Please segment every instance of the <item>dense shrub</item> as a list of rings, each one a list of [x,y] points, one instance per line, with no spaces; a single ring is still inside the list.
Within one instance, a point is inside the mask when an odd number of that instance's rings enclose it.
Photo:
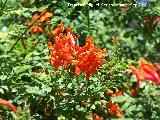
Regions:
[[[17,0],[11,1],[5,0],[1,0],[0,9],[0,63],[0,99],[0,119],[5,119],[10,120],[14,119],[18,120],[41,119],[51,120],[60,119],[76,119],[80,120],[91,119],[95,120],[106,119],[151,119],[158,120],[160,117],[159,100],[160,62],[160,36],[159,32],[160,28],[160,9],[158,0],[133,0],[132,2],[128,0],[118,1],[92,0],[82,0],[70,1],[64,0],[60,1],[56,0]],[[82,6],[75,6],[81,4]]]

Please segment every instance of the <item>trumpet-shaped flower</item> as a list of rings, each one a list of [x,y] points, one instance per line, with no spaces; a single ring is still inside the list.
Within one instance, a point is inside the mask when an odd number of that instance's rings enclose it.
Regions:
[[[144,59],[140,59],[139,63],[137,67],[137,68],[133,66],[129,65],[129,68],[133,74],[135,74],[138,81],[138,83],[140,79],[141,81],[148,80],[149,80],[153,82],[155,84],[159,84],[160,80],[160,74],[157,73],[158,69],[159,69],[157,65],[157,71],[155,67],[155,66],[149,63],[145,60]]]
[[[108,110],[109,108],[109,113],[112,115],[116,115],[117,117],[122,118],[123,116],[123,115],[118,104],[116,103],[112,103],[111,101],[107,104]]]
[[[16,112],[17,111],[16,107],[7,101],[2,99],[0,99],[0,106],[5,106],[9,108],[14,112]]]

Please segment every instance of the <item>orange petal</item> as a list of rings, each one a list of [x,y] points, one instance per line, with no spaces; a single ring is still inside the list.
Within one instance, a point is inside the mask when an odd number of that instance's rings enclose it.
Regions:
[[[156,64],[157,68],[157,71],[160,72],[160,63],[158,63]]]
[[[145,80],[142,74],[133,66],[132,67],[129,63],[129,68],[133,74],[135,74],[137,79],[140,80]]]
[[[135,90],[133,88],[132,90],[131,88],[130,93],[132,96],[136,96],[137,95]]]
[[[54,15],[50,12],[46,12],[45,16],[48,17],[52,17]]]
[[[36,14],[32,16],[32,20],[36,21],[39,17],[39,16],[36,12]]]
[[[100,116],[95,113],[93,113],[93,120],[100,120]]]
[[[154,66],[153,65],[148,63],[145,59],[141,58],[143,59],[140,59],[138,66],[139,67],[143,69],[144,66],[148,66],[150,69],[155,71],[156,70]]]
[[[77,65],[78,61],[76,60],[72,60],[72,64],[75,65]]]
[[[31,25],[29,20],[26,20],[25,23],[28,27],[29,26]]]
[[[159,83],[158,79],[159,79],[158,73],[156,78],[154,75],[146,73],[147,72],[143,72],[142,74],[146,80],[151,80],[153,83],[158,84]]]
[[[155,21],[156,23],[160,22],[160,16],[158,16]]]
[[[14,112],[16,112],[17,111],[16,107],[7,101],[2,99],[0,99],[0,106],[5,106],[9,108]]]
[[[79,75],[81,72],[81,70],[77,67],[76,66],[75,73],[77,75]]]
[[[123,116],[123,114],[121,113],[119,105],[117,103],[115,104],[110,101],[107,105],[108,108],[111,115],[116,115],[118,117],[122,118]]]

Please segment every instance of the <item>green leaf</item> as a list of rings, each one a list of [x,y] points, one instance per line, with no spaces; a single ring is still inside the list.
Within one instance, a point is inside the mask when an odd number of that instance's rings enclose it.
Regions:
[[[8,78],[7,77],[6,75],[1,75],[0,78],[0,80],[4,80]]]
[[[135,98],[133,98],[129,96],[119,96],[117,97],[111,97],[111,100],[114,102],[127,102],[125,101],[131,102],[135,102]]]
[[[4,94],[4,90],[0,88],[0,93],[3,94]]]
[[[81,0],[82,4],[87,4],[89,1],[90,0]]]
[[[131,111],[135,111],[137,107],[136,105],[131,105],[127,110],[126,108],[126,113],[130,113]]]
[[[6,86],[0,86],[1,88],[7,91],[8,91],[8,87]]]

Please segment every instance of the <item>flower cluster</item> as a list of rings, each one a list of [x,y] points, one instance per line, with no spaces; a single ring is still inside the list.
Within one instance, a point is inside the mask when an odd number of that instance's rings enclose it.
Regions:
[[[105,57],[105,53],[106,51],[105,49],[101,50],[96,49],[92,41],[92,38],[90,37],[89,36],[86,40],[86,45],[82,47],[78,47],[78,48],[76,56],[76,61],[75,66],[76,64],[75,74],[78,75],[81,73],[79,72],[85,72],[86,74],[86,79],[88,80],[90,75],[93,74],[97,74],[98,72],[97,67],[99,67],[103,65],[106,61],[104,59],[100,59]]]
[[[44,31],[45,31],[43,26],[41,24],[42,22],[46,22],[50,20],[50,18],[54,15],[50,12],[47,12],[47,9],[43,10],[40,14],[37,13],[32,16],[32,19],[34,23],[32,26],[29,20],[26,20],[26,24],[29,28],[30,26],[30,30],[32,36],[33,35],[37,32],[44,33]],[[49,24],[48,25],[49,27]]]
[[[75,46],[75,42],[74,42],[76,38],[72,37],[76,35],[73,35],[73,32],[67,31],[67,34],[65,34],[61,33],[56,36],[55,37],[55,43],[53,46],[51,42],[48,42],[48,47],[51,52],[50,56],[48,57],[50,58],[48,58],[55,70],[57,70],[59,66],[61,66],[65,69],[68,69],[67,63],[68,65],[68,63],[72,65],[73,63],[74,56]],[[62,22],[58,27],[58,30],[56,29],[57,32],[61,31],[62,33],[64,29],[59,29],[59,26],[63,24]],[[53,34],[51,34],[55,31],[52,31],[50,36],[51,38]]]
[[[129,68],[133,74],[135,74],[137,79],[137,83],[139,83],[139,81],[143,81],[148,80],[152,81],[154,84],[158,85],[160,82],[160,74],[157,72],[160,72],[160,64],[155,65],[158,67],[156,67],[153,65],[149,63],[145,60],[144,59],[140,59],[139,63],[138,64],[137,68],[131,65],[129,65]]]
[[[78,75],[82,72],[85,72],[86,76],[86,79],[89,80],[89,76],[93,74],[97,74],[98,72],[97,68],[101,66],[106,62],[104,59],[106,50],[105,49],[101,50],[97,49],[94,45],[91,37],[88,37],[86,40],[86,45],[82,47],[76,46],[76,42],[77,38],[76,36],[71,29],[65,27],[62,22],[61,22],[56,29],[51,32],[49,38],[48,38],[49,40],[53,38],[53,36],[55,40],[55,44],[53,46],[51,42],[48,43],[49,50],[51,51],[50,57],[49,55],[49,60],[56,71],[60,65],[61,66],[65,69],[68,69],[68,64],[75,66],[75,74]],[[63,33],[64,29],[66,29],[66,34]]]

